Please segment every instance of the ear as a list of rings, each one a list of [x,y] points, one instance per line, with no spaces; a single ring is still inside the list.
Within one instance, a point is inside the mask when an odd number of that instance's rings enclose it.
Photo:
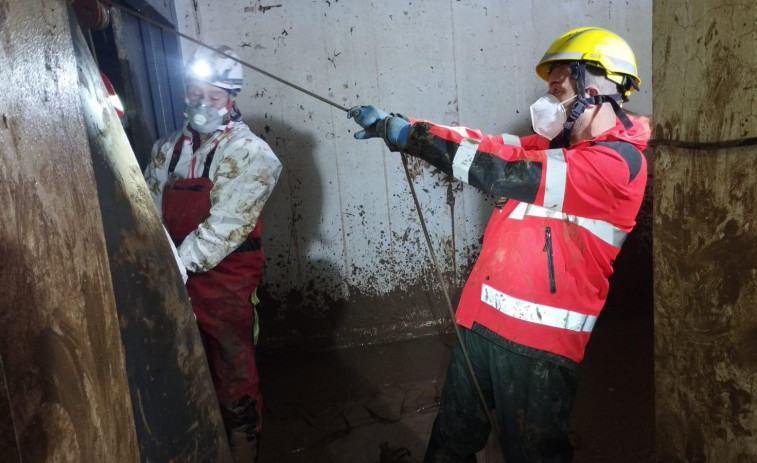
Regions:
[[[600,94],[599,90],[597,87],[593,86],[587,86],[585,90],[585,98],[591,98]],[[586,109],[597,107],[597,105],[593,104],[588,104]]]

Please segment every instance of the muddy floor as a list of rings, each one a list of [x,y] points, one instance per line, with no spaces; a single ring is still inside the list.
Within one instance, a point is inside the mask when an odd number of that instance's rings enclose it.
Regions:
[[[260,367],[264,401],[264,425],[259,463],[372,463],[380,461],[381,443],[388,443],[391,451],[403,446],[414,459],[421,460],[437,409],[439,396],[454,334],[382,345],[294,355],[260,355]],[[652,327],[651,310],[616,305],[605,308],[596,326],[585,357],[578,370],[578,394],[573,415],[573,436],[576,463],[653,463],[653,429],[654,421]],[[478,462],[503,462],[494,439],[478,456]],[[404,455],[406,451],[397,451],[396,456]]]

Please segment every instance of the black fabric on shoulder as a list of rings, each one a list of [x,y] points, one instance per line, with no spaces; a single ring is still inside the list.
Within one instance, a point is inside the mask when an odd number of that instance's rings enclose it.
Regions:
[[[608,147],[618,152],[628,165],[630,176],[629,182],[634,180],[641,168],[642,160],[642,154],[635,146],[630,143],[621,141],[605,142],[598,141],[590,143],[593,145],[599,145]]]

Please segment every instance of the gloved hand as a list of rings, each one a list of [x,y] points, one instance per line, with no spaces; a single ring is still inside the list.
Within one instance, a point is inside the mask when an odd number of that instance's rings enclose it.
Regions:
[[[357,106],[350,109],[348,113],[348,118],[353,117],[358,124],[362,126],[365,130],[357,132],[353,135],[357,139],[364,139],[378,137],[382,137],[391,151],[397,151],[405,147],[410,126],[410,122],[402,117],[393,114],[388,115],[381,110],[369,105],[370,106]]]
[[[365,129],[355,133],[353,138],[360,139],[367,139],[381,136],[377,130],[378,123],[383,121],[383,120],[390,115],[379,109],[369,105],[370,106],[355,106],[348,111],[348,118],[354,118],[355,122]]]

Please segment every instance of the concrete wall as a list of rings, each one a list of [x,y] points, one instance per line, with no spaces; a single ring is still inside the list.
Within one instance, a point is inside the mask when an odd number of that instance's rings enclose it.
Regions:
[[[655,189],[656,208],[654,216],[656,433],[659,462],[757,462],[757,377],[757,234],[757,146],[743,148],[696,150],[662,147],[657,152]],[[654,64],[656,137],[692,141],[719,141],[757,136],[754,78],[757,73],[757,12],[752,1],[687,0],[655,3],[654,17]]]
[[[532,69],[552,41],[562,32],[584,25],[604,26],[624,36],[636,52],[644,88],[627,107],[645,114],[651,113],[651,0],[635,2],[632,8],[613,0],[553,1],[549,0],[429,1],[245,1],[221,2],[206,0],[177,0],[177,15],[182,31],[209,43],[228,44],[250,63],[343,105],[374,104],[386,110],[445,123],[467,125],[489,133],[530,131],[528,106],[546,90]],[[300,340],[321,345],[359,344],[433,333],[442,328],[436,324],[447,312],[431,267],[426,246],[398,155],[389,153],[380,141],[360,142],[351,138],[357,126],[341,111],[246,68],[246,82],[238,102],[254,132],[265,137],[285,165],[281,180],[265,211],[264,241],[267,253],[267,302],[264,344],[286,338],[290,345]],[[413,165],[414,179],[435,246],[454,294],[460,289],[478,250],[482,233],[493,200],[418,165]],[[185,57],[196,47],[183,43]]]

